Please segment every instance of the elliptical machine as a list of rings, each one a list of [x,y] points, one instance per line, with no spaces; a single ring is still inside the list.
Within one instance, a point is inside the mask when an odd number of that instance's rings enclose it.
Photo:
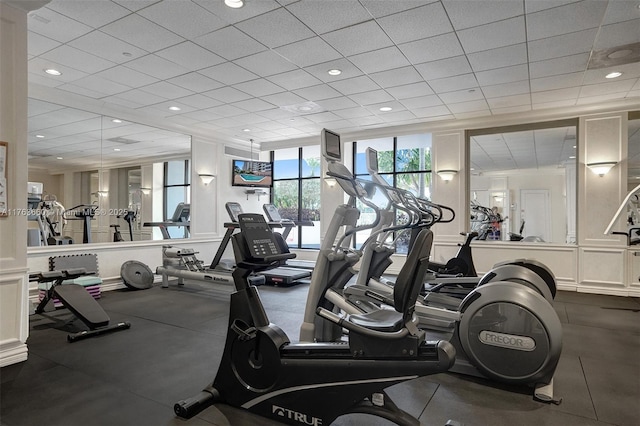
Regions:
[[[232,240],[237,266],[233,274],[236,291],[231,297],[229,327],[221,363],[213,383],[196,396],[176,403],[173,409],[178,416],[188,418],[215,402],[221,402],[290,424],[328,425],[340,415],[359,412],[379,416],[401,425],[418,425],[418,420],[397,407],[383,389],[403,381],[445,371],[453,365],[456,350],[446,341],[426,342],[424,333],[416,329],[413,309],[420,287],[414,278],[425,272],[432,234],[426,229],[419,239],[426,248],[413,258],[411,266],[397,284],[394,293],[395,309],[373,315],[357,315],[341,317],[322,309],[317,310],[319,315],[349,330],[349,343],[312,343],[290,344],[287,336],[280,328],[270,322],[262,304],[256,287],[249,285],[247,279],[250,274],[273,268],[296,255],[282,252],[284,241],[271,231],[263,216],[258,214],[243,214],[239,216],[240,233],[233,235]]]

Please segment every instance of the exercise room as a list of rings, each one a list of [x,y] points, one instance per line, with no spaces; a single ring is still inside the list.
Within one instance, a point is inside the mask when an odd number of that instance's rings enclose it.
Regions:
[[[0,0],[0,422],[1,426],[325,425],[543,425],[636,426],[640,417],[640,32],[640,0]]]

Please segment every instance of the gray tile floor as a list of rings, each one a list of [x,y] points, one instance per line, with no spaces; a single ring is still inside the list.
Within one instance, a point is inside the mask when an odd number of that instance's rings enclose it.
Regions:
[[[187,421],[175,417],[171,408],[175,402],[196,393],[213,379],[222,353],[228,314],[228,297],[212,285],[192,282],[183,287],[173,285],[167,290],[158,286],[144,291],[118,291],[105,293],[100,303],[115,321],[126,320],[132,323],[132,329],[71,344],[66,343],[67,331],[56,321],[70,317],[67,310],[59,310],[46,316],[31,316],[28,361],[3,368],[0,373],[0,422],[2,426],[64,426],[249,425],[270,425],[276,423],[224,405],[209,408]],[[630,298],[559,292],[554,305],[563,323],[564,341],[563,352],[555,379],[556,395],[563,397],[562,405],[548,405],[532,400],[528,389],[512,389],[482,380],[450,374],[439,374],[396,385],[388,390],[399,406],[419,418],[422,425],[444,425],[449,418],[468,425],[640,425],[640,301]],[[271,321],[285,330],[293,342],[297,339],[307,287],[303,285],[290,288],[261,287],[260,292]],[[364,415],[349,415],[337,419],[336,425],[381,425],[389,423]]]

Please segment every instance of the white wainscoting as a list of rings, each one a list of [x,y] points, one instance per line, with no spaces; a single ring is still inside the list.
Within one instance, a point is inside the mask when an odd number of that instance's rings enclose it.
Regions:
[[[4,271],[0,278],[0,322],[3,326],[0,330],[0,367],[27,360],[28,351],[26,342],[28,335],[28,321],[26,321],[28,309],[27,297],[28,287],[26,271],[22,270],[20,271]]]

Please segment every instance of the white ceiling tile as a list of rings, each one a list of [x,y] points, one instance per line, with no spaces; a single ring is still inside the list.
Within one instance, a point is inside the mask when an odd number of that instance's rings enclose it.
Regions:
[[[360,105],[368,105],[383,102],[394,100],[395,99],[384,90],[376,90],[374,91],[366,92],[350,95],[349,97],[353,100]]]
[[[314,36],[313,32],[309,30],[306,26],[284,8],[274,10],[239,23],[235,25],[237,28],[270,48],[274,48],[300,40]]]
[[[453,31],[451,24],[441,3],[437,2],[418,8],[380,18],[377,21],[380,25],[396,44],[404,43],[447,33]]]
[[[576,87],[581,85],[584,73],[582,72],[560,75],[534,79],[530,79],[531,92],[559,89],[572,87]]]
[[[502,114],[510,114],[520,112],[525,112],[530,111],[533,109],[531,105],[529,104],[530,105],[525,105],[515,106],[500,108],[491,108],[491,112],[495,115]]]
[[[522,16],[513,18],[484,25],[463,30],[457,31],[457,35],[464,50],[467,54],[496,48],[526,42],[524,19]]]
[[[601,27],[594,45],[594,48],[599,50],[601,49],[610,48],[632,43],[637,43],[640,39],[640,19],[635,19],[633,20],[615,24],[607,25]]]
[[[453,113],[456,114],[469,112],[480,111],[488,110],[489,108],[485,100],[474,100],[476,101],[471,101],[453,104],[448,105],[449,110]]]
[[[378,50],[351,56],[348,59],[362,71],[366,73],[373,73],[401,67],[409,65],[409,63],[402,53],[397,47],[394,46]]]
[[[304,115],[304,119],[305,118],[315,123],[321,123],[339,120],[340,118],[331,112],[320,112],[322,113],[308,114]]]
[[[615,80],[634,78],[640,77],[640,64],[636,62],[630,64],[620,65],[607,68],[587,70],[584,75],[583,84],[594,84],[612,81],[604,77],[612,71],[622,72],[622,75]]]
[[[216,119],[208,121],[208,124],[220,128],[225,128],[236,127],[242,124],[238,122],[234,119],[230,117],[224,117],[222,118]]]
[[[354,101],[349,98],[345,96],[342,96],[333,98],[314,101],[319,105],[326,110],[330,110],[335,112],[338,110],[356,107],[358,106]]]
[[[71,19],[48,8],[44,7],[28,14],[28,26],[29,30],[62,43],[65,43],[77,38],[91,31],[92,28],[75,20]]]
[[[198,71],[202,74],[228,85],[230,85],[256,79],[258,76],[230,62],[221,64]]]
[[[431,95],[427,96],[423,96],[404,99],[400,101],[406,108],[412,111],[419,108],[424,108],[442,105],[443,104],[439,97],[435,95]]]
[[[37,33],[30,31],[28,34],[28,51],[30,56],[36,56],[40,55],[61,45],[61,43],[47,37],[41,35]]]
[[[341,96],[343,94],[327,84],[319,84],[321,85],[312,86],[295,90],[293,92],[298,95],[304,99],[311,101],[316,101],[320,100],[333,98]]]
[[[155,52],[155,54],[163,58],[185,67],[192,71],[193,71],[219,64],[226,61],[223,58],[191,42],[187,41],[171,47]]]
[[[213,113],[208,109],[193,111],[182,115],[188,117],[199,122],[205,122],[221,118],[222,116]]]
[[[202,94],[192,94],[192,95],[176,98],[176,102],[198,109],[205,109],[217,106],[223,104],[219,101],[209,97]]]
[[[628,92],[633,86],[636,80],[632,79],[626,79],[628,80],[612,81],[612,82],[589,85],[582,86],[580,93],[580,97],[598,96],[603,95],[614,93],[623,92]]]
[[[419,117],[425,118],[430,117],[440,117],[453,118],[448,108],[443,105],[438,106],[429,107],[421,108],[416,108],[411,110],[413,114]]]
[[[189,39],[202,35],[226,26],[225,22],[196,3],[190,2],[163,1],[138,11],[139,14],[179,35]]]
[[[219,116],[225,117],[229,117],[241,115],[246,114],[247,111],[238,107],[229,104],[227,105],[222,105],[205,110]]]
[[[429,80],[428,82],[432,89],[437,93],[451,92],[457,90],[468,89],[473,88],[478,86],[478,82],[472,73],[457,76],[438,79],[433,80]]]
[[[348,56],[382,48],[392,46],[393,42],[374,20],[365,22],[322,35],[323,39],[344,56]],[[366,39],[366,43],[362,42]]]
[[[464,53],[455,33],[450,33],[425,39],[415,41],[399,45],[400,50],[404,53],[411,63],[416,64],[433,61],[458,56]]]
[[[233,103],[232,105],[250,112],[264,111],[265,110],[272,109],[274,105],[259,98],[253,98],[242,101]]]
[[[478,88],[471,88],[473,89],[458,90],[450,92],[442,93],[441,92],[438,96],[445,104],[456,103],[471,101],[475,100],[484,99],[483,92]]]
[[[134,70],[121,65],[96,73],[96,76],[118,83],[124,84],[130,87],[135,88],[152,84],[158,81],[158,79],[143,73]]]
[[[515,82],[517,81],[526,80],[529,78],[528,66],[524,64],[479,72],[476,72],[476,77],[481,86]]]
[[[184,41],[183,38],[152,22],[136,14],[132,14],[101,28],[100,30],[127,43],[131,44],[147,51],[153,52]]]
[[[79,79],[73,82],[74,85],[80,87],[108,95],[114,95],[132,89],[124,85],[101,78],[94,75],[89,75],[89,76]]]
[[[164,97],[166,99],[173,99],[188,96],[194,93],[193,92],[179,86],[169,83],[165,81],[161,81],[141,88],[141,90]]]
[[[575,72],[586,71],[589,58],[589,53],[579,54],[530,63],[529,66],[530,74],[531,78],[538,78],[561,74],[566,74]]]
[[[113,104],[125,106],[125,107],[135,109],[162,101],[164,99],[139,90],[137,91],[130,91],[121,93],[117,95],[103,98],[104,101]],[[152,100],[148,100],[143,97],[136,96],[140,93],[143,93],[143,96],[149,96],[153,98]]]
[[[195,0],[196,3],[208,10],[226,22],[230,24],[246,20],[255,16],[257,16],[278,8],[281,6],[276,1],[270,0],[263,0],[251,2],[250,7],[235,8],[229,8],[221,2],[208,0]]]
[[[293,117],[295,114],[289,111],[279,108],[274,108],[274,109],[263,111],[258,112],[257,114],[264,117],[274,120],[289,118]]]
[[[240,123],[247,124],[255,125],[258,124],[262,124],[266,122],[270,122],[269,119],[254,113],[249,113],[245,114],[239,115],[233,118]]]
[[[204,92],[202,94],[206,96],[217,100],[224,103],[231,103],[249,99],[253,97],[233,87],[228,86]]]
[[[125,66],[150,75],[159,79],[163,80],[183,74],[189,73],[189,70],[177,64],[155,55],[149,53],[149,55],[136,59],[125,64]]]
[[[375,125],[382,124],[386,123],[380,117],[373,115],[368,115],[370,116],[354,117],[349,119],[349,121],[359,126],[370,126]]]
[[[168,82],[190,90],[194,92],[200,93],[221,87],[223,84],[196,72],[193,72],[185,74],[167,80]]]
[[[193,42],[218,55],[229,60],[233,60],[266,50],[265,46],[242,32],[236,28],[229,26],[193,39]]]
[[[407,110],[407,109],[402,103],[398,101],[393,100],[374,104],[367,105],[366,107],[371,113],[379,116],[390,115],[399,112]],[[379,111],[383,107],[388,107],[393,109],[390,111]]]
[[[482,91],[487,99],[490,98],[507,96],[520,94],[529,93],[529,84],[528,79],[524,81],[518,81],[510,83],[506,83],[495,85],[486,85],[482,87]]]
[[[279,94],[268,95],[261,98],[272,104],[280,107],[281,106],[295,105],[301,103],[306,102],[306,99],[294,93],[288,92],[277,93]]]
[[[116,65],[115,63],[106,60],[72,47],[66,45],[62,45],[40,56],[41,58],[65,65],[72,68],[88,73],[95,73],[106,69]]]
[[[448,16],[453,24],[454,28],[458,30],[483,25],[489,23],[523,15],[523,2],[514,1],[484,0],[482,2],[466,0],[445,0],[443,2]]]
[[[286,45],[275,49],[277,53],[300,67],[305,67],[337,59],[342,56],[323,40],[319,37],[315,37]]]
[[[370,13],[374,18],[378,18],[384,16],[423,6],[427,3],[431,3],[437,0],[414,0],[392,1],[368,0],[361,0],[360,2]]]
[[[598,32],[596,28],[582,31],[550,37],[528,42],[528,52],[530,61],[537,61],[565,56],[578,53],[590,52]]]
[[[55,1],[48,4],[47,8],[55,10],[55,11],[75,20],[91,26],[97,28],[107,24],[125,16],[131,13],[129,10],[113,2],[109,1],[85,2]]]
[[[37,70],[38,73],[28,72],[29,85],[30,84],[38,85],[46,87],[57,87],[66,83],[60,80],[56,80],[47,75],[42,72],[42,68]]]
[[[415,68],[410,66],[374,73],[369,75],[370,78],[383,88],[405,85],[422,81],[423,79],[421,75],[417,72]]]
[[[602,94],[597,96],[582,96],[577,100],[576,105],[591,104],[597,103],[601,103],[617,99],[624,99],[626,92],[617,92],[613,93]]]
[[[551,9],[529,14],[527,16],[527,24],[526,28],[528,40],[535,40],[597,27],[600,25],[608,2],[600,1],[583,1],[569,4]]]
[[[148,52],[133,45],[125,42],[100,31],[93,31],[68,43],[68,45],[116,63],[121,64],[146,55]]]
[[[116,3],[134,12],[141,9],[149,6],[162,0],[112,0]]]
[[[579,0],[536,0],[534,1],[526,1],[525,4],[526,13],[532,13],[547,9],[554,8],[578,1]]]
[[[234,63],[241,66],[262,77],[264,77],[290,71],[297,69],[296,65],[295,65],[273,51],[269,50],[235,60]]]
[[[338,81],[337,82],[329,83],[330,86],[337,90],[344,95],[349,95],[351,94],[380,89],[380,88],[372,79],[367,76],[360,76],[352,78]]]
[[[382,113],[378,116],[386,122],[391,123],[396,123],[414,119],[417,117],[411,112],[409,111],[401,111],[397,112]]]
[[[337,115],[343,118],[348,119],[356,118],[361,117],[371,116],[373,114],[369,110],[363,107],[358,106],[358,107],[343,109],[333,112]]]
[[[276,75],[269,76],[267,80],[287,90],[292,90],[315,85],[322,83],[322,81],[303,70],[299,69],[296,70]]]
[[[287,6],[287,9],[314,31],[318,34],[321,34],[349,26],[371,19],[371,17],[368,12],[359,2],[345,1],[313,1],[311,2],[298,2]]]
[[[257,97],[279,93],[286,90],[266,79],[263,78],[250,81],[249,81],[235,85],[235,89],[236,88],[255,97]]]
[[[606,25],[640,18],[640,9],[637,2],[633,0],[617,1],[609,2],[602,24],[602,25]]]
[[[45,77],[53,81],[58,84],[71,82],[80,78],[87,76],[89,74],[66,66],[40,57],[36,57],[28,62],[28,68],[29,72]],[[58,76],[52,76],[44,73],[44,69],[54,68],[62,72],[62,75]]]
[[[267,130],[271,131],[280,130],[288,127],[287,124],[282,123],[274,121],[268,121],[266,122],[258,123],[258,127],[263,130]],[[305,121],[309,122],[308,120]]]
[[[194,111],[197,109],[185,104],[180,103],[174,100],[160,102],[160,103],[148,107],[140,108],[144,110],[151,112],[155,111],[159,116],[166,117],[170,117],[174,115],[182,114]],[[180,107],[180,111],[173,111],[168,108],[176,106],[175,107]]]
[[[327,62],[307,67],[305,69],[308,73],[324,82],[331,82],[349,78],[361,75],[364,73],[352,63],[345,58],[341,58],[336,60],[332,60]],[[341,74],[336,76],[329,75],[328,71],[332,69],[337,69],[341,70]]]
[[[515,65],[524,64],[528,61],[528,55],[526,43],[517,44],[508,46],[470,54],[468,55],[468,59],[474,71],[481,71]]]
[[[470,73],[472,72],[471,68],[467,59],[464,55],[415,65],[415,67],[425,80],[430,80]]]
[[[525,105],[531,105],[531,94],[521,94],[519,95],[515,95],[503,97],[488,99],[487,101],[491,109],[513,107]]]
[[[397,99],[404,99],[416,97],[429,95],[433,94],[433,90],[431,88],[426,82],[422,81],[423,82],[419,82],[400,86],[391,87],[386,89],[387,92]]]
[[[553,90],[534,92],[531,95],[532,103],[535,104],[570,100],[574,102],[574,104],[579,95],[580,89],[581,88],[577,87],[572,88],[558,89]]]

